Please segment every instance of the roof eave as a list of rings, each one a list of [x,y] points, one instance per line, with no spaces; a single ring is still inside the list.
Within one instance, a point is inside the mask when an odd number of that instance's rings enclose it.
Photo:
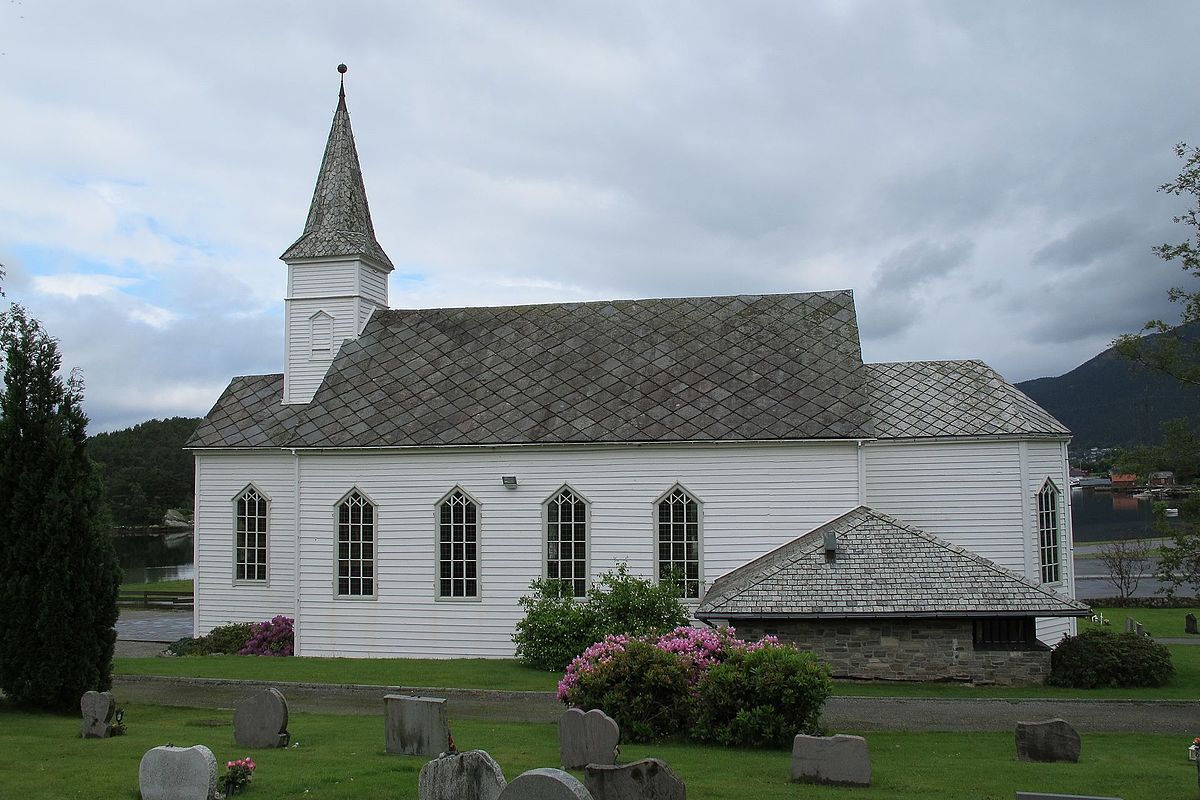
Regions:
[[[1033,610],[968,610],[916,612],[912,611],[872,612],[743,612],[697,611],[694,616],[703,621],[714,620],[755,620],[759,619],[786,620],[853,619],[877,619],[881,618],[898,619],[974,618],[1064,617],[1082,617],[1091,615],[1091,609],[1037,609]]]

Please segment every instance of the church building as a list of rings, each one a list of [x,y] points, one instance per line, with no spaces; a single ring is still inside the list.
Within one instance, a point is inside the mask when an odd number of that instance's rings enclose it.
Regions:
[[[224,623],[294,617],[297,655],[361,657],[511,657],[520,599],[536,577],[567,581],[577,595],[623,562],[635,576],[674,581],[699,624],[733,624],[743,633],[774,633],[825,655],[838,675],[1013,682],[1039,679],[1048,665],[1047,648],[1069,632],[1087,608],[1074,600],[1067,454],[1068,430],[979,360],[864,364],[851,291],[630,300],[478,308],[390,309],[387,283],[394,266],[375,236],[343,89],[338,101],[303,233],[281,256],[287,267],[283,373],[234,377],[187,445],[196,456],[195,625],[197,636]]]

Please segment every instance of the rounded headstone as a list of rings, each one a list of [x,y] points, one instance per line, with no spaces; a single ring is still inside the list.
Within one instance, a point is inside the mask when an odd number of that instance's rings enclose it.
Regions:
[[[253,694],[238,704],[234,716],[234,740],[239,747],[258,748],[286,747],[289,739],[287,728],[289,719],[287,702],[282,693],[273,688],[267,688]]]
[[[497,800],[507,784],[499,764],[484,750],[473,750],[467,752],[443,755],[428,762],[421,768],[418,781],[419,800]]]
[[[612,764],[616,762],[620,733],[618,724],[602,710],[594,709],[584,712],[576,707],[565,711],[559,720],[560,754],[561,765],[569,769],[581,768],[589,764]]]
[[[568,773],[558,769],[548,768],[531,769],[523,773],[506,786],[500,796],[500,800],[593,800],[592,796],[580,781]]]
[[[142,800],[214,800],[217,793],[217,762],[211,750],[202,744],[185,748],[168,745],[153,748],[144,755],[139,766],[139,788]]]
[[[115,701],[113,695],[109,692],[88,691],[82,695],[80,704],[82,717],[80,734],[82,738],[105,738],[111,735],[111,723],[115,710]]]

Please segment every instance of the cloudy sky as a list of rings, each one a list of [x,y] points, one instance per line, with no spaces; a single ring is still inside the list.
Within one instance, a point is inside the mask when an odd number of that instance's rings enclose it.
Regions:
[[[346,89],[378,238],[397,266],[389,284],[393,308],[842,289],[855,290],[866,360],[983,358],[1012,381],[1067,372],[1149,318],[1172,315],[1165,290],[1185,277],[1149,252],[1152,245],[1186,235],[1170,218],[1187,206],[1155,188],[1178,172],[1175,142],[1200,143],[1200,112],[1194,54],[1200,11],[1192,2],[680,2],[196,3],[0,0],[0,253],[7,299],[22,302],[60,340],[66,365],[83,368],[93,432],[155,417],[206,413],[231,375],[281,371],[284,268],[277,256],[300,234],[337,95],[337,62],[350,64]]]

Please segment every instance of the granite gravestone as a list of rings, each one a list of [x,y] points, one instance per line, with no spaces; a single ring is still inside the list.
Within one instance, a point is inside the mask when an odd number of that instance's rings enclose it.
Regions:
[[[869,786],[871,781],[871,770],[868,747],[864,738],[859,736],[839,735],[828,737],[798,735],[794,738],[791,765],[791,779],[796,782],[862,786]]]
[[[289,719],[287,702],[282,694],[275,688],[266,688],[245,699],[237,706],[234,716],[234,738],[237,746],[249,748],[267,748],[286,747],[290,738],[287,728]]]
[[[1197,619],[1195,615],[1190,613],[1185,616],[1185,632],[1189,634],[1196,634],[1200,632],[1197,627]]]
[[[217,762],[212,752],[206,746],[200,745],[184,748],[167,745],[153,748],[144,755],[139,766],[139,788],[142,800],[215,800],[217,793]]]
[[[589,764],[615,764],[620,733],[617,723],[600,709],[593,709],[585,713],[576,707],[565,711],[559,722],[560,752],[561,765],[569,769],[581,768]]]
[[[393,754],[435,756],[448,749],[449,729],[445,698],[435,698],[390,694],[385,696],[385,719],[386,751]]]
[[[591,764],[585,767],[587,789],[595,800],[686,800],[686,788],[683,780],[676,775],[665,762],[659,759],[647,758],[629,764],[615,765]]]
[[[502,770],[495,760],[486,751],[474,750],[466,752],[442,755],[426,763],[420,770],[418,781],[418,800],[497,800],[507,785]]]
[[[80,737],[85,738],[106,738],[111,735],[112,721],[116,706],[113,695],[109,692],[88,691],[83,694],[80,702],[82,718]]]
[[[1063,720],[1058,718],[1040,722],[1018,722],[1016,728],[1016,747],[1018,759],[1022,761],[1053,762],[1077,762],[1080,754],[1081,742],[1079,735],[1072,726]]]

